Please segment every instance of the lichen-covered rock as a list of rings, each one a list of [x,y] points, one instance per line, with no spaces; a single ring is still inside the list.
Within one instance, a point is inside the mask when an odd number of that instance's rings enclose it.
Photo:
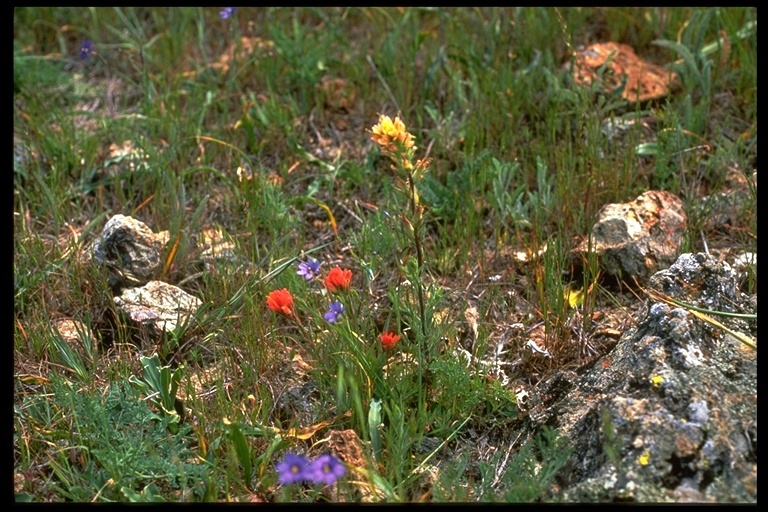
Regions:
[[[749,225],[749,219],[756,215],[755,209],[756,205],[755,196],[757,192],[756,172],[751,175],[737,168],[729,168],[726,172],[726,182],[720,191],[715,191],[711,194],[703,197],[693,205],[695,214],[705,219],[703,230],[717,230],[729,233],[733,226]]]
[[[592,229],[591,248],[597,255],[600,268],[609,275],[620,277],[631,282],[633,278],[642,282],[663,265],[671,264],[677,255],[686,226],[687,219],[681,200],[669,192],[663,191],[648,191],[629,203],[609,204],[603,207],[598,215],[598,219]],[[589,248],[587,241],[583,241],[572,253],[574,262],[583,261]]]
[[[93,245],[92,258],[98,263],[107,265],[109,269],[109,286],[134,286],[144,284],[151,280],[162,265],[162,252],[169,239],[168,230],[156,234],[144,223],[133,218],[119,214],[112,217],[105,225],[100,236]]]
[[[688,302],[696,302],[698,306],[713,310],[733,312],[734,301],[738,299],[738,290],[735,273],[726,262],[719,262],[710,256],[701,253],[697,254],[686,253],[680,256],[672,266],[655,274],[649,281],[649,286],[673,298]]]
[[[180,288],[160,281],[151,281],[142,287],[124,289],[120,295],[114,298],[115,303],[120,311],[127,315],[131,320],[145,327],[154,334],[169,333],[188,321],[189,317],[195,313],[202,303],[201,300],[187,293]]]
[[[543,382],[535,392],[546,406],[530,419],[535,429],[545,424],[555,428],[572,443],[573,455],[558,476],[558,491],[553,490],[548,499],[569,502],[633,501],[638,502],[756,502],[757,367],[755,351],[704,321],[685,308],[653,301],[635,329],[625,332],[614,349],[576,378],[561,372]],[[728,266],[705,254],[684,254],[668,269],[654,275],[650,282],[695,305],[721,307],[732,301],[734,309],[746,307],[745,296],[737,292],[735,275]],[[722,323],[747,329],[751,336],[756,336],[756,325],[735,324],[723,318]]]

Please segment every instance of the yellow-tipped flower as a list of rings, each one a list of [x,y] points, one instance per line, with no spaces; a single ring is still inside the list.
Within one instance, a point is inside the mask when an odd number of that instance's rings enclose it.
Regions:
[[[409,133],[401,119],[397,115],[394,121],[388,116],[380,115],[378,123],[372,129],[372,140],[381,146],[383,151],[393,153],[403,150],[410,151],[415,150],[413,135]]]

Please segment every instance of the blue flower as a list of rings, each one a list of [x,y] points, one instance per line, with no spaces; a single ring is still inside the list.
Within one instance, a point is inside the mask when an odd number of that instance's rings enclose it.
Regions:
[[[221,19],[227,19],[234,15],[236,11],[237,7],[227,7],[220,11],[220,15]]]
[[[81,45],[80,54],[80,58],[83,60],[88,60],[90,56],[93,51],[93,43],[88,39],[82,41]]]
[[[304,475],[306,479],[314,483],[322,483],[327,485],[331,485],[335,483],[337,479],[345,474],[346,470],[345,466],[333,455],[327,454],[319,457],[313,461],[304,469]]]
[[[329,306],[329,311],[324,314],[324,319],[333,324],[338,320],[340,316],[344,313],[345,309],[344,305],[338,301],[334,301]]]
[[[319,272],[322,262],[321,262],[310,257],[307,261],[299,264],[299,270],[297,271],[297,275],[303,276],[306,280],[310,280]]]
[[[286,485],[305,481],[308,479],[306,470],[309,466],[309,460],[304,456],[291,453],[287,453],[284,459],[276,465],[276,469],[279,473],[278,478],[279,483]]]

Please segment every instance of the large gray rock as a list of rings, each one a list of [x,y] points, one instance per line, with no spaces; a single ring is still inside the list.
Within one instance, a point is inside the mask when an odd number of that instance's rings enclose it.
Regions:
[[[684,308],[653,300],[635,329],[625,332],[613,350],[583,372],[558,372],[539,385],[531,397],[538,414],[531,413],[528,426],[532,434],[545,424],[556,428],[574,447],[573,455],[558,476],[558,486],[547,499],[569,502],[635,501],[640,502],[757,502],[757,376],[756,351],[702,320]],[[662,293],[701,308],[746,312],[751,302],[736,288],[736,276],[729,266],[703,254],[684,254],[668,269],[655,274],[650,281]],[[756,338],[756,321],[718,317],[722,324]]]
[[[154,277],[163,264],[162,253],[169,239],[168,230],[156,234],[144,223],[133,218],[119,214],[112,217],[105,225],[100,236],[93,245],[92,258],[98,263],[107,265],[109,269],[109,284],[114,287],[119,286],[135,286],[145,284]]]

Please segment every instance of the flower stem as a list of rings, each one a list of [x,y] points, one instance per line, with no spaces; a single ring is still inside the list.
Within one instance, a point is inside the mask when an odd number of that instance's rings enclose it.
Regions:
[[[423,288],[421,278],[424,262],[420,233],[422,221],[421,213],[419,209],[418,198],[416,191],[414,176],[409,172],[409,178],[410,198],[413,221],[412,227],[417,258],[417,271],[418,282],[416,287],[419,304],[422,337],[426,337],[426,315]]]

